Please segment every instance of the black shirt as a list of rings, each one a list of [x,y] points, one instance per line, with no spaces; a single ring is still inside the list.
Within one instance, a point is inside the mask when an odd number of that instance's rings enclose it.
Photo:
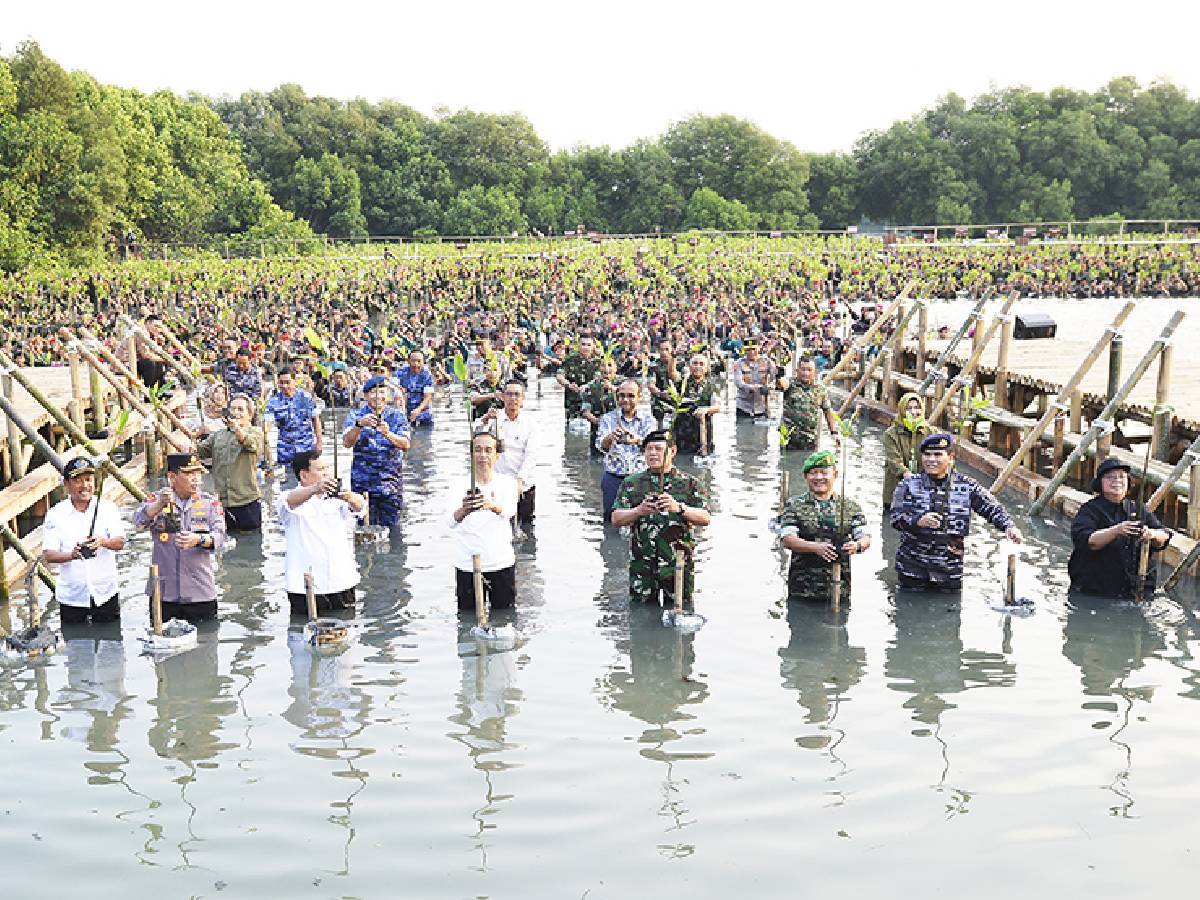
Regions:
[[[1105,529],[1123,521],[1137,517],[1134,503],[1128,499],[1119,505],[1098,495],[1081,507],[1072,525],[1071,535],[1074,547],[1068,565],[1072,588],[1088,593],[1115,597],[1132,598],[1139,560],[1139,542],[1129,537],[1119,537],[1098,551],[1088,548],[1088,539],[1095,531]],[[1145,510],[1141,517],[1142,525],[1155,529],[1162,528],[1161,523],[1153,513]],[[1145,593],[1152,593],[1156,585],[1156,568],[1152,564],[1147,572],[1144,588]],[[1152,547],[1151,554],[1159,552]]]

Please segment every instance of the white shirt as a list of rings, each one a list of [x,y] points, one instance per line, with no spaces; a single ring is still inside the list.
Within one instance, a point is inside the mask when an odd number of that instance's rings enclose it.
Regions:
[[[285,533],[285,588],[288,593],[305,594],[304,574],[312,571],[314,593],[320,595],[336,593],[354,587],[360,580],[354,552],[353,533],[357,516],[345,501],[320,495],[310,498],[293,509],[289,508],[286,494],[277,501],[277,512]]]
[[[472,557],[476,554],[481,555],[481,569],[488,572],[503,569],[515,564],[515,555],[512,544],[512,529],[509,521],[516,513],[518,494],[516,481],[513,477],[493,471],[492,479],[486,484],[477,482],[477,486],[486,500],[491,500],[502,509],[500,514],[484,509],[470,513],[460,522],[454,521],[454,511],[460,507],[462,499],[469,491],[469,484],[465,479],[455,486],[452,493],[453,507],[448,516],[449,527],[457,539],[454,563],[456,568],[462,571],[473,571]]]
[[[532,446],[534,427],[530,416],[522,411],[515,420],[510,419],[506,411],[500,410],[496,418],[498,434],[504,445],[504,450],[495,464],[495,472],[511,476],[520,481],[527,491],[532,485],[533,468],[535,462]]]
[[[96,501],[100,503],[93,536],[104,538],[124,538],[125,528],[116,504],[109,500],[93,498],[84,512],[79,512],[68,497],[53,506],[47,514],[43,524],[43,549],[60,552],[69,552],[87,538]],[[93,598],[98,605],[110,600],[118,591],[118,580],[116,552],[99,546],[93,558],[74,560],[60,564],[55,595],[60,604],[75,607],[89,607]]]

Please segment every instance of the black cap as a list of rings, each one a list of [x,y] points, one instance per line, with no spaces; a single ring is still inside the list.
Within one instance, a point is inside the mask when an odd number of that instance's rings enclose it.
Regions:
[[[954,440],[953,435],[944,432],[931,434],[922,440],[919,446],[919,450],[923,453],[930,450],[942,450],[948,452],[954,447]]]
[[[201,472],[206,471],[204,467],[196,454],[192,453],[176,453],[167,455],[167,471],[180,473]]]
[[[1095,493],[1101,492],[1101,478],[1109,472],[1116,470],[1123,470],[1128,473],[1131,473],[1132,469],[1130,465],[1114,457],[1111,456],[1104,459],[1097,468],[1096,473],[1091,485],[1091,490]]]
[[[70,460],[64,465],[63,472],[63,476],[64,480],[83,475],[90,474],[95,474],[96,470],[93,460],[88,457],[77,457]]]

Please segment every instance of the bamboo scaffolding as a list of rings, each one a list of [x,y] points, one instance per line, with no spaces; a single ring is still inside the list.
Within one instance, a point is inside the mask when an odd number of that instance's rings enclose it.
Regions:
[[[854,343],[853,348],[866,347],[883,326],[908,296],[915,285],[915,281],[910,281],[878,318],[861,338]],[[839,377],[844,367],[848,366],[853,355],[847,351],[838,362],[821,379],[821,383],[825,385],[831,384],[835,378]]]
[[[1186,314],[1177,310],[1131,374],[1082,436],[1078,444],[1031,507],[1030,515],[1037,515],[1043,510],[1066,479],[1073,466],[1085,456],[1088,447],[1109,430],[1109,421],[1116,413],[1119,407],[1166,345]]]
[[[881,350],[872,360],[864,372],[847,395],[838,412],[838,416],[844,416],[857,398],[865,388],[877,369],[884,360],[886,354],[890,356],[889,350]],[[897,333],[902,334],[915,313],[923,305],[924,301],[916,301],[906,312],[897,326]]]
[[[947,360],[972,325],[980,320],[985,303],[993,296],[994,292],[990,287],[979,299],[945,348],[941,352],[931,368],[929,367],[917,390],[918,394],[923,397],[931,384],[942,376],[942,371]]]
[[[994,495],[1020,466],[1023,459],[1039,442],[1043,433],[1066,403],[1074,399],[1079,385],[1135,308],[1136,304],[1130,300],[1119,312],[1068,381],[1059,391],[1054,401],[1025,436],[1018,450],[1013,454],[1008,463],[995,479],[990,489]]]
[[[119,320],[130,328],[137,340],[141,340],[150,350],[163,359],[180,377],[185,387],[192,388],[196,387],[196,377],[183,364],[151,337],[145,327],[133,321],[127,316],[121,316]]]
[[[973,352],[962,369],[953,380],[965,389],[981,359],[984,351],[1011,312],[1011,309],[1017,298],[1017,293],[1013,292],[1006,300],[1000,312],[980,339],[976,340]],[[938,419],[944,412],[955,392],[947,389],[926,420],[936,428]]]

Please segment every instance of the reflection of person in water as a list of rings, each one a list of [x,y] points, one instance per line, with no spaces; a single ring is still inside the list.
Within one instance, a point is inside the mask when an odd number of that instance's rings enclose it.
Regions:
[[[67,681],[54,708],[85,713],[90,720],[85,726],[64,714],[63,737],[84,742],[92,753],[110,754],[117,743],[117,733],[120,723],[131,715],[124,684],[125,668],[125,654],[119,626],[114,623],[110,628],[95,626],[89,629],[65,626]]]
[[[231,681],[218,673],[218,647],[216,622],[199,624],[199,641],[196,648],[156,662],[158,696],[152,703],[157,712],[147,734],[149,744],[159,756],[189,762],[214,758],[235,745],[219,741],[217,735],[223,719],[237,711],[237,702],[227,696]]]
[[[1163,638],[1148,621],[1143,607],[1133,603],[1096,598],[1071,592],[1064,631],[1063,655],[1080,669],[1085,694],[1091,696],[1109,696],[1120,682],[1143,665],[1144,661],[1164,649]]]
[[[866,653],[864,648],[850,646],[846,628],[846,610],[836,612],[826,607],[800,602],[792,602],[787,604],[787,618],[790,634],[789,644],[779,649],[781,679],[784,687],[798,692],[798,702],[809,712],[805,719],[810,725],[829,722],[836,711],[834,704],[843,699],[849,689],[860,682],[866,671]]]
[[[361,690],[353,686],[351,656],[347,653],[325,655],[314,652],[304,637],[302,627],[289,628],[287,639],[292,671],[292,680],[288,693],[292,701],[282,714],[284,719],[299,729],[303,737],[317,739],[350,737],[362,731],[369,708],[368,700]],[[332,758],[340,758],[335,746],[328,751]],[[306,749],[307,755],[323,755],[323,751]],[[347,722],[351,717],[358,722]]]
[[[943,598],[933,603],[927,594],[900,590],[895,597],[895,639],[886,652],[885,672],[891,689],[913,695],[903,706],[912,711],[914,720],[931,725],[939,725],[942,712],[955,706],[944,696],[962,693],[969,688],[990,685],[1008,685],[1014,682],[1015,668],[1002,654],[964,649],[960,634],[961,618],[961,601],[957,598]]]

